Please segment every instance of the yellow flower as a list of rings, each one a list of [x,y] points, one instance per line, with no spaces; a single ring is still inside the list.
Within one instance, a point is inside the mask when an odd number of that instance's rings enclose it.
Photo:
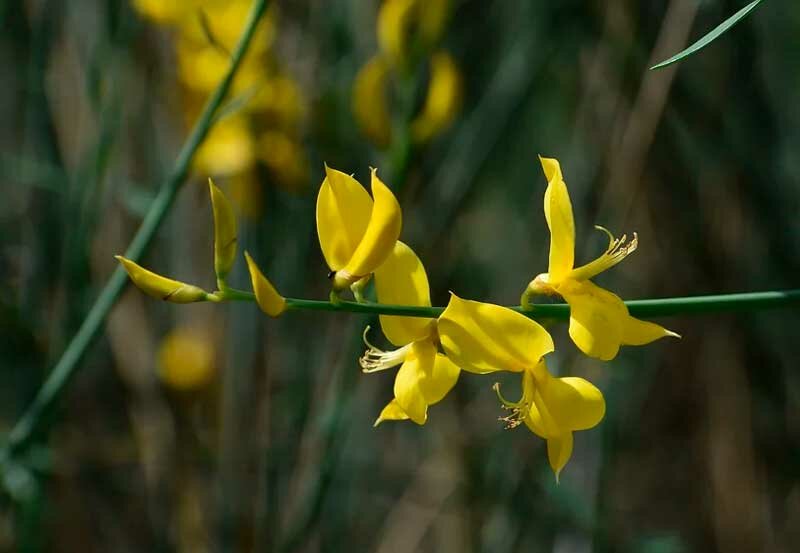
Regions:
[[[511,414],[503,419],[511,429],[524,422],[529,429],[547,442],[548,459],[557,481],[560,473],[570,458],[573,447],[573,431],[591,429],[601,421],[605,413],[605,402],[600,390],[585,379],[574,377],[557,378],[550,375],[543,358],[539,363],[526,369],[523,373],[522,385],[523,391],[521,400],[517,402],[509,402],[501,396],[497,383],[495,389],[505,409],[511,410]]]
[[[196,286],[164,277],[142,267],[131,260],[119,255],[114,256],[121,264],[135,285],[145,293],[158,299],[175,303],[189,303],[203,301],[218,301],[217,297]]]
[[[163,340],[158,350],[158,374],[163,383],[171,388],[181,391],[196,390],[203,387],[213,379],[215,373],[214,352],[213,344],[205,333],[196,329],[184,328],[179,328],[171,331]]]
[[[423,143],[444,131],[454,120],[460,108],[461,96],[461,76],[453,58],[447,52],[437,52],[430,58],[430,82],[425,102],[421,114],[412,122],[411,129],[412,137],[416,143]]]
[[[245,252],[245,256],[250,274],[252,286],[256,297],[257,303],[263,312],[272,317],[277,317],[285,311],[287,306],[285,298],[280,295],[274,286],[263,274],[249,253]]]
[[[460,372],[459,368],[437,349],[436,321],[432,319],[412,317],[380,315],[380,321],[383,332],[387,339],[400,349],[389,351],[384,351],[370,344],[365,337],[369,328],[365,330],[364,339],[368,349],[360,360],[363,371],[369,373],[383,370],[400,365],[394,384],[394,398],[382,411],[375,423],[376,426],[385,420],[401,420],[410,419],[420,425],[426,423],[428,406],[440,402],[455,384]],[[427,276],[423,265],[411,248],[397,240],[391,254],[374,273],[376,291],[379,303],[424,306],[431,306]]]
[[[402,220],[400,206],[389,188],[378,178],[376,169],[372,169],[372,191],[374,200],[354,178],[326,166],[326,176],[320,188],[316,206],[317,229],[322,252],[330,268],[334,291],[339,292],[365,278],[375,271],[393,251],[401,230]]]
[[[605,406],[601,392],[588,382],[579,378],[553,378],[547,370],[543,358],[554,350],[552,338],[541,325],[519,313],[505,307],[462,299],[453,294],[447,307],[439,319],[438,330],[442,347],[449,358],[464,370],[483,374],[498,371],[521,372],[523,380],[523,398],[518,402],[509,402],[501,398],[505,407],[512,410],[512,414],[504,419],[512,428],[524,422],[538,435],[547,440],[549,461],[557,477],[569,458],[572,450],[572,432],[593,427],[603,418]]]
[[[527,306],[529,297],[534,294],[561,295],[570,306],[569,334],[576,345],[587,355],[604,360],[611,360],[616,356],[621,345],[643,345],[665,336],[680,337],[679,335],[656,324],[636,319],[629,315],[628,309],[618,296],[593,284],[589,279],[614,266],[635,250],[639,240],[635,232],[630,243],[625,235],[617,239],[603,227],[597,227],[609,236],[609,245],[606,251],[596,259],[580,267],[574,268],[575,231],[571,203],[558,160],[539,157],[549,183],[544,198],[544,212],[551,235],[548,272],[539,275],[530,282],[522,298],[523,306]]]

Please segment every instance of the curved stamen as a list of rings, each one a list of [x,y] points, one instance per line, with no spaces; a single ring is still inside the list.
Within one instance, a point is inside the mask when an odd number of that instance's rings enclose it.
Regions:
[[[602,226],[595,226],[596,229],[605,233],[609,238],[609,245],[606,251],[596,259],[580,267],[573,269],[569,276],[576,280],[587,280],[606,270],[610,269],[636,250],[638,246],[638,234],[634,231],[633,238],[628,242],[627,235],[623,234],[620,238],[615,238],[612,233]]]
[[[362,334],[362,338],[368,349],[364,353],[359,359],[359,363],[364,373],[369,373],[381,371],[398,365],[404,362],[411,345],[404,346],[396,350],[385,351],[375,346],[368,340],[367,335],[371,326],[367,326]]]
[[[505,423],[505,429],[512,429],[521,425],[530,410],[530,403],[524,396],[517,402],[511,402],[504,397],[500,391],[500,383],[496,382],[493,386],[493,389],[497,395],[501,403],[501,408],[511,412],[506,416],[502,417],[498,417],[498,420]]]

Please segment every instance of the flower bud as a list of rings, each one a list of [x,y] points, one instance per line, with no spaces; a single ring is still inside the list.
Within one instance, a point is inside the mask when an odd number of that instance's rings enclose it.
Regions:
[[[233,265],[237,251],[237,224],[233,209],[230,202],[219,188],[209,178],[209,184],[214,222],[214,258],[215,272],[220,283],[220,287]]]
[[[249,254],[245,251],[245,256],[251,277],[252,286],[256,297],[257,302],[262,311],[271,317],[277,317],[283,313],[286,309],[286,301],[277,291],[270,281],[265,277]]]
[[[145,293],[158,299],[175,303],[189,303],[209,300],[209,294],[200,287],[167,278],[152,272],[140,266],[134,262],[122,256],[114,256],[122,265],[135,285]]]

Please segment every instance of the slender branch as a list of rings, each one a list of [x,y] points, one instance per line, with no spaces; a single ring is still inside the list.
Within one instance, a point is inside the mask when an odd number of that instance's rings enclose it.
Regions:
[[[169,210],[189,170],[192,158],[213,125],[215,115],[225,98],[253,38],[256,27],[266,8],[267,0],[255,0],[244,30],[235,49],[225,76],[204,106],[203,111],[178,156],[171,172],[159,191],[124,256],[136,262],[142,257]],[[106,318],[128,281],[125,271],[118,265],[78,330],[25,413],[10,432],[7,444],[8,452],[12,453],[26,444],[35,433],[42,421],[52,408],[79,367],[80,361],[99,332]]]
[[[752,311],[800,305],[800,288],[791,290],[683,297],[655,299],[635,300],[625,302],[631,315],[644,318],[650,318],[690,314],[699,314]],[[434,318],[443,313],[444,307],[431,307],[369,303],[360,303],[349,301],[341,301],[334,303],[328,301],[292,298],[286,298],[287,305],[290,310],[306,310],[347,312]],[[563,302],[558,304],[531,304],[531,308],[527,310],[518,305],[510,308],[536,319],[569,319],[569,306]],[[229,289],[224,292],[224,301],[255,301],[255,297],[252,293],[240,290]]]

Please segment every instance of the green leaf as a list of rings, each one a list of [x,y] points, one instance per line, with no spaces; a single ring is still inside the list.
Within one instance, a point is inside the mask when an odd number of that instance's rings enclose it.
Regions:
[[[712,42],[723,34],[745,17],[760,4],[762,0],[755,0],[745,6],[714,29],[699,40],[684,50],[669,58],[651,67],[650,70],[660,69],[679,61],[697,52]]]

